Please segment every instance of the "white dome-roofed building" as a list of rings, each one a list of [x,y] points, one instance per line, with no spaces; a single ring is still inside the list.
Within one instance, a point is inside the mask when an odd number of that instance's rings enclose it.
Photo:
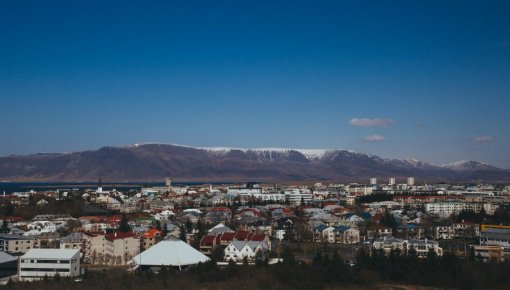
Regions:
[[[172,267],[180,270],[200,263],[204,263],[210,260],[209,258],[188,244],[180,240],[164,240],[146,250],[133,258],[133,261],[140,270],[158,270],[162,267]]]

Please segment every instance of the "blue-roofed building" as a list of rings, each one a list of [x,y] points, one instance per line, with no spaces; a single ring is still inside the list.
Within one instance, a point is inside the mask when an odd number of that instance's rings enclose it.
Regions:
[[[399,236],[403,237],[407,239],[421,239],[425,238],[425,229],[420,225],[409,223],[398,226],[397,231],[399,235]]]
[[[345,244],[354,244],[359,242],[360,236],[359,230],[355,228],[346,226],[330,226],[323,224],[314,227],[314,236],[316,242],[323,242]]]
[[[344,226],[337,226],[334,231],[335,233],[335,241],[336,243],[345,244],[355,244],[359,242],[360,240],[360,233],[358,229],[352,227]]]

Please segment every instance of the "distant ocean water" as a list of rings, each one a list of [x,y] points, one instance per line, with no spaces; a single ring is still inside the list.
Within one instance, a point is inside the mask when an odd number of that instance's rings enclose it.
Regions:
[[[75,189],[80,190],[97,188],[98,184],[93,182],[63,182],[59,183],[45,182],[0,182],[0,194],[6,193],[7,194],[11,194],[15,192],[24,192],[32,190],[36,191],[55,190],[59,189],[64,190],[70,190]],[[102,186],[104,190],[109,190],[116,189],[122,191],[139,190],[143,187],[160,186],[164,186],[165,182],[141,182],[111,183],[103,182]],[[175,186],[190,186],[204,184],[200,182],[196,182],[192,183],[171,183]],[[212,183],[215,184],[222,184],[220,183]]]

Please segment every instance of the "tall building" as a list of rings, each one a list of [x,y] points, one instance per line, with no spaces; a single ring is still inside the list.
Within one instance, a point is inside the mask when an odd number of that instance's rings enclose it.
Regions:
[[[98,187],[96,192],[98,193],[102,193],[103,191],[102,181],[101,178],[99,178],[98,183]]]
[[[166,182],[165,183],[167,187],[170,187],[171,185],[171,181],[170,177],[166,177]]]
[[[391,185],[395,185],[395,178],[391,177],[393,178],[389,178],[389,183],[387,184]]]
[[[408,177],[407,180],[407,185],[412,186],[413,186],[415,182],[414,177]]]
[[[377,183],[377,179],[375,178],[370,178],[370,185],[376,185]]]

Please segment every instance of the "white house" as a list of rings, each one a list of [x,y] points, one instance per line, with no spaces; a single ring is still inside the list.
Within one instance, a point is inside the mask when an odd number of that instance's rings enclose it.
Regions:
[[[231,260],[239,262],[243,261],[245,257],[250,262],[255,260],[258,254],[263,256],[270,251],[269,247],[265,241],[242,241],[234,240],[225,248],[224,253],[224,258],[226,262]]]
[[[435,252],[438,256],[443,256],[443,250],[439,246],[438,242],[425,239],[423,240],[405,240],[399,239],[392,237],[384,237],[376,240],[373,244],[373,249],[381,249],[387,254],[392,250],[399,250],[403,253],[408,253],[411,249],[415,250],[418,257],[425,258],[431,250]]]
[[[46,221],[36,221],[27,225],[27,230],[29,230],[24,233],[25,236],[37,236],[43,233],[53,233],[57,231],[58,229],[63,228],[67,226],[67,223],[64,221],[52,221],[54,222]]]
[[[314,228],[315,241],[320,242],[334,243],[347,244],[354,244],[360,242],[360,237],[359,230],[351,227],[345,226],[328,226],[323,224]]]
[[[53,277],[57,275],[64,277],[75,277],[80,275],[80,251],[77,249],[32,249],[24,255],[20,257],[18,276],[19,281],[28,281],[41,279],[44,277]]]
[[[360,234],[359,230],[356,229],[351,227],[343,226],[339,226],[334,228],[336,229],[334,230],[336,238],[335,237],[336,243],[347,244],[355,244],[359,242],[360,240]]]
[[[168,220],[171,216],[175,216],[175,213],[173,211],[169,210],[163,210],[163,211],[154,215],[154,218],[157,220]]]
[[[100,196],[96,198],[95,202],[98,203],[106,204],[107,208],[110,209],[114,210],[116,209],[120,209],[121,205],[121,202],[118,200],[112,197],[108,196]]]
[[[427,257],[428,253],[432,250],[433,251],[438,255],[436,256],[441,256],[443,255],[443,251],[438,242],[425,239],[426,240],[409,240],[408,245],[407,243],[408,251],[414,249],[419,257]]]
[[[378,239],[373,242],[373,248],[376,249],[382,250],[387,254],[392,250],[399,250],[403,253],[407,248],[407,241],[389,236],[387,237],[382,237]]]
[[[315,240],[319,242],[335,243],[335,227],[331,226],[328,226],[324,224],[321,224],[314,229]]]
[[[433,226],[434,234],[434,238],[437,239],[453,239],[455,236],[455,227],[453,226],[435,226],[434,228]]]

